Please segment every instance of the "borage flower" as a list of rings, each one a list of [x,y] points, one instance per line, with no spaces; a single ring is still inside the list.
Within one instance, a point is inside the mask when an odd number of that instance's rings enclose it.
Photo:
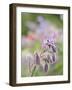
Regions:
[[[46,61],[45,62],[45,66],[44,69],[46,73],[48,71],[47,67],[48,69],[48,64],[54,64],[56,61],[56,47],[55,43],[53,39],[46,39],[48,40],[44,40],[43,43],[42,47],[44,50],[44,51],[41,55],[42,60]]]

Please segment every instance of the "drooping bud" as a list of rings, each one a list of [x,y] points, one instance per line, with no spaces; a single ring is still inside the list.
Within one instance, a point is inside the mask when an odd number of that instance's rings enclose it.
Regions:
[[[53,62],[55,62],[55,58],[56,59],[54,54],[53,53],[52,58]]]
[[[52,47],[53,52],[56,52],[56,48],[57,47],[53,46]]]
[[[48,70],[48,64],[46,62],[44,69],[45,72],[49,71]]]
[[[36,52],[35,56],[36,64],[40,64],[40,59],[38,54]]]

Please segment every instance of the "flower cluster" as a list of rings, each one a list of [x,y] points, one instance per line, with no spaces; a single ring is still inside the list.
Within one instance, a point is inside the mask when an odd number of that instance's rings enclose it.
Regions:
[[[44,71],[47,72],[48,70],[48,64],[51,63],[49,64],[54,64],[56,60],[56,46],[53,40],[48,39],[43,42],[43,47],[42,45],[43,50],[40,54],[40,56],[36,51],[35,56],[35,61],[36,65],[40,65],[42,60],[43,62],[44,60]]]

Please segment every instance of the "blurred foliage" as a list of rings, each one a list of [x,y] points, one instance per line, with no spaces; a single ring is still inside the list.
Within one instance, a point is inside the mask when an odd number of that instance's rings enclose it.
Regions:
[[[33,52],[38,49],[39,50],[41,46],[39,41],[35,41],[34,45],[31,49],[30,51]]]
[[[58,15],[54,14],[47,14],[33,13],[26,13],[22,12],[21,15],[21,23],[22,27],[21,25],[22,29],[22,35],[27,35],[28,31],[28,27],[26,25],[27,20],[28,21],[32,21],[36,22],[36,20],[38,16],[42,16],[47,20],[52,23],[59,28],[62,28],[63,26],[63,22],[60,18],[60,15],[56,14]]]

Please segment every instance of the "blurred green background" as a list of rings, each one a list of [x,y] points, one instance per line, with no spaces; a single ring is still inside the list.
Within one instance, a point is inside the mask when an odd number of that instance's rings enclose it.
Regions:
[[[35,13],[37,14],[31,13],[23,13],[22,11],[21,16],[21,23],[22,31],[22,35],[27,35],[28,31],[29,31],[27,25],[26,27],[26,22],[29,21],[37,22],[36,21],[36,20],[38,16],[42,16],[47,20],[51,22],[58,27],[61,28],[63,27],[63,22],[60,18],[60,15],[56,14],[58,15],[54,14],[41,14],[37,13],[39,14]]]

